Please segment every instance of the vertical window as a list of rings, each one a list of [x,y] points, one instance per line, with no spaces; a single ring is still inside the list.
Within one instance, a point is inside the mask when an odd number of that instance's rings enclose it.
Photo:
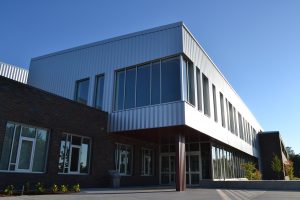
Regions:
[[[149,176],[153,175],[153,151],[149,149],[142,149],[142,175],[147,176]]]
[[[208,116],[210,116],[210,104],[209,89],[209,84],[208,79],[203,73],[202,76],[202,80],[203,84],[202,82],[203,88],[203,98],[204,110],[204,114]]]
[[[181,91],[180,86],[181,85],[180,80],[180,61],[178,58],[175,58],[171,59],[163,60],[161,63],[161,102],[163,103],[175,101],[180,100],[181,95]]]
[[[195,105],[195,94],[194,77],[194,67],[192,63],[184,59],[183,62],[183,70],[187,72],[184,72],[185,78],[187,82],[186,87],[186,100],[193,105]]]
[[[226,97],[225,99],[226,99],[225,103],[226,101],[226,105],[227,119],[227,124],[228,126],[227,127],[229,131],[231,130],[230,121],[230,117],[228,105],[228,101]]]
[[[4,137],[4,141],[1,154],[0,166],[0,170],[7,171],[30,172],[44,172],[47,155],[49,135],[48,131],[45,129],[30,127],[26,125],[21,125],[14,123],[8,123],[6,128],[6,132]]]
[[[229,112],[230,126],[230,130],[233,134],[234,132],[234,125],[233,112],[233,108],[231,103],[229,102],[228,101],[229,107]]]
[[[222,93],[220,91],[220,100],[221,114],[222,126],[225,127],[225,120],[224,105],[224,98]]]
[[[136,75],[136,68],[126,69],[126,74],[125,91],[125,96],[124,109],[132,108],[135,107],[135,97]]]
[[[124,109],[124,104],[125,86],[125,70],[121,70],[123,71],[118,71],[116,74],[116,85],[115,92],[115,110],[120,110]]]
[[[102,109],[103,101],[104,84],[104,75],[98,75],[97,77],[96,75],[95,90],[95,95],[94,106],[99,109]]]
[[[88,102],[88,97],[89,83],[89,79],[85,79],[77,81],[76,80],[75,95],[75,101],[85,104],[89,103]]]
[[[59,163],[58,167],[59,173],[66,173],[83,174],[87,174],[89,173],[90,151],[90,140],[89,138],[77,136],[69,134],[63,134],[62,138],[61,139],[60,152]]]
[[[239,134],[241,139],[245,139],[242,137],[244,136],[243,129],[243,125],[242,118],[240,113],[238,113],[239,128]]]
[[[202,98],[201,83],[201,76],[200,69],[198,68],[196,68],[196,72],[197,88],[197,96],[198,110],[202,111]]]
[[[214,84],[212,84],[213,95],[213,99],[214,111],[214,119],[216,123],[218,120],[217,106],[216,93],[216,88]]]
[[[118,144],[117,143],[117,147],[115,155],[116,167],[117,171],[122,175],[131,175],[132,169],[131,170],[132,162],[132,148],[130,145]]]
[[[137,107],[142,106],[150,105],[150,64],[142,66],[141,66],[137,68],[137,78],[136,95],[136,105]]]
[[[233,107],[233,113],[234,127],[234,133],[238,136],[237,124],[236,111],[235,107]]]
[[[151,105],[158,104],[160,103],[160,97],[161,91],[160,93],[161,84],[160,75],[161,77],[160,70],[160,62],[155,62],[157,63],[152,63],[151,70]]]

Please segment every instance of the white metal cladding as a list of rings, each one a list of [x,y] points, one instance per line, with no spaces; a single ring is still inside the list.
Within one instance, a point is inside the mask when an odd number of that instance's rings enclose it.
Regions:
[[[28,70],[21,68],[8,64],[1,62],[0,63],[0,76],[3,76],[25,84],[27,83],[28,74]]]
[[[89,92],[88,105],[93,105],[95,76],[99,74],[104,74],[104,89],[103,110],[109,112],[109,131],[122,131],[178,125],[184,124],[249,154],[257,156],[257,150],[237,136],[228,131],[227,126],[227,113],[225,104],[225,116],[226,128],[222,128],[219,95],[220,90],[223,94],[225,99],[228,99],[236,109],[257,131],[262,130],[259,124],[243,102],[191,34],[181,22],[102,41],[66,50],[35,58],[31,61],[29,78],[28,83],[31,85],[65,97],[70,99],[74,99],[75,81],[89,77],[90,81]],[[194,107],[183,101],[142,107],[114,112],[113,107],[114,78],[116,70],[174,55],[182,54],[183,53],[209,78],[209,85],[211,117],[207,117],[201,112],[197,110],[197,105]],[[212,82],[216,87],[216,98],[218,113],[218,122],[214,122],[213,111]],[[182,85],[182,100],[186,89]]]
[[[256,156],[258,156],[258,151],[239,137],[231,133],[227,128],[227,123],[226,124],[226,128],[222,127],[220,97],[220,92],[222,92],[224,99],[227,98],[241,115],[250,123],[253,128],[257,131],[263,130],[260,125],[244,103],[218,69],[202,48],[189,31],[184,25],[183,27],[183,51],[186,56],[193,62],[195,66],[199,68],[201,73],[205,74],[205,75],[209,80],[210,106],[211,113],[210,117],[204,115],[203,111],[198,111],[197,105],[194,107],[187,103],[186,102],[185,109],[185,124],[210,136],[218,140],[228,144],[249,154]],[[216,88],[216,97],[218,116],[218,122],[214,122],[213,103],[212,84],[214,84]],[[225,122],[227,122],[227,115],[226,106],[224,101],[225,111]],[[184,91],[187,88],[183,88]]]
[[[35,58],[31,60],[30,71],[28,84],[70,99],[74,99],[75,81],[85,78],[90,78],[88,105],[93,105],[93,101],[95,76],[99,74],[104,74],[104,89],[103,110],[109,112],[109,123],[110,131],[116,131],[131,130],[143,128],[150,128],[168,126],[172,125],[183,124],[183,102],[171,103],[133,109],[123,111],[113,112],[114,75],[116,70],[142,63],[173,55],[177,55],[182,52],[182,22],[168,25],[123,36],[59,52]]]

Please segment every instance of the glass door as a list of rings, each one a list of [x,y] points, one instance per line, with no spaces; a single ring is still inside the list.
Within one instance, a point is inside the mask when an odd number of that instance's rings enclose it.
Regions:
[[[200,152],[192,153],[187,152],[186,157],[186,181],[187,185],[195,185],[199,184],[200,181],[202,177],[201,176],[201,161]]]
[[[164,154],[160,156],[160,182],[161,184],[165,184],[170,185],[175,184],[175,155],[171,154],[173,155],[168,154]]]
[[[35,146],[34,142],[34,138],[22,137],[20,137],[20,139],[17,156],[17,164],[16,162],[17,167],[17,171],[31,171],[32,168],[32,164],[33,154]]]

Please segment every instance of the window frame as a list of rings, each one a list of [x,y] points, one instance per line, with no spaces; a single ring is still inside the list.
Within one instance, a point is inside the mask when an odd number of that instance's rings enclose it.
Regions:
[[[88,105],[89,103],[89,98],[90,82],[90,77],[88,77],[86,78],[80,79],[75,81],[75,86],[74,97],[74,101],[78,102],[79,103],[83,103],[81,104]],[[79,102],[78,99],[78,87],[80,82],[85,82],[83,81],[88,81],[88,85],[87,96],[86,103]]]
[[[62,136],[60,140],[60,143],[62,140],[64,135],[66,136],[64,142],[65,140],[65,144],[67,143],[69,135],[71,137],[69,147],[69,154],[68,159],[69,165],[67,169],[67,172],[63,172],[65,171],[66,152],[67,145],[65,145],[64,151],[64,155],[65,157],[63,161],[63,168],[62,172],[58,172],[59,175],[89,175],[90,173],[91,163],[92,145],[92,138],[90,137],[74,134],[64,132],[60,135]],[[86,173],[80,173],[80,163],[81,153],[83,141],[84,139],[88,139],[89,141],[89,146],[88,153],[87,157],[89,165],[88,166],[88,172]],[[72,172],[70,168],[72,168],[71,167],[72,147],[73,146],[76,148],[80,147],[79,148],[78,167],[78,168],[77,172]],[[72,144],[73,138],[73,136],[82,138],[81,139],[81,144],[79,145]],[[59,149],[61,149],[61,147],[59,144]],[[59,164],[59,159],[58,161],[58,166]]]
[[[105,78],[105,73],[102,73],[95,76],[94,92],[93,105],[93,107],[94,107],[98,109],[103,110],[103,104],[104,94]],[[101,107],[97,107],[96,103],[97,105],[98,91],[98,84],[99,78],[103,78],[103,89],[102,93],[103,91],[102,98],[102,105],[99,106]]]
[[[142,167],[141,176],[154,176],[154,150],[150,148],[141,148],[142,154]],[[145,162],[144,157],[145,159],[144,155],[145,151],[149,151],[150,152],[151,162],[151,168],[150,173],[146,174],[145,171]]]
[[[11,121],[7,121],[5,127],[7,127],[7,124],[13,124],[14,126],[14,131],[11,145],[10,149],[10,153],[9,157],[8,166],[7,170],[0,170],[1,173],[18,173],[39,174],[44,174],[47,172],[48,156],[50,143],[51,133],[50,129],[41,127],[39,126],[30,125],[22,123]],[[47,140],[45,144],[46,146],[45,158],[43,171],[42,172],[38,171],[32,171],[33,166],[34,162],[35,151],[37,132],[37,130],[45,130],[47,133]],[[20,145],[21,138],[25,138],[29,141],[33,140],[33,144],[31,153],[30,166],[30,170],[26,170],[18,169],[19,158],[21,143]],[[17,126],[20,126],[20,133],[17,145],[16,159],[15,163],[11,162],[14,145]],[[35,138],[26,137],[22,136],[22,129],[23,127],[36,129],[35,130]],[[10,169],[11,165],[15,165],[15,170]],[[2,149],[0,150],[1,154],[2,154]],[[5,133],[6,135],[6,131],[5,129]],[[4,144],[4,139],[3,142]]]
[[[133,174],[133,164],[134,154],[133,145],[126,144],[122,143],[116,143],[115,156],[115,170],[122,176],[132,176]],[[130,172],[131,173],[127,174],[128,164],[130,162],[127,162],[127,166],[125,172],[126,173],[120,173],[120,160],[119,147],[121,147],[121,146],[125,147],[128,152],[127,148],[128,149],[132,150],[131,151],[131,159],[130,163],[131,169],[130,167]],[[127,158],[128,160],[128,156],[127,154]]]

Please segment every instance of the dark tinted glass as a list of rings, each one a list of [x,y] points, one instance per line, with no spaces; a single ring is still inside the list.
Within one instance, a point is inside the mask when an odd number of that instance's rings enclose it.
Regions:
[[[203,90],[203,98],[204,110],[204,114],[208,115],[209,117],[210,115],[210,104],[209,91],[209,87],[208,78],[203,74],[202,74]]]
[[[129,69],[126,71],[126,75],[125,92],[125,100],[124,107],[125,109],[130,108],[136,107],[135,106],[135,90],[136,72],[136,68],[132,68],[134,69]]]
[[[159,104],[160,102],[160,62],[157,62],[152,64],[151,81],[151,104]]]
[[[145,106],[150,104],[150,64],[149,64],[137,68],[137,76],[136,101],[137,106]]]
[[[119,71],[118,73],[117,71],[116,80],[116,86],[115,103],[115,109],[118,110],[119,110],[123,109],[124,93],[124,86],[125,76],[125,72],[123,71]]]
[[[99,75],[101,76],[97,76],[96,79],[95,99],[95,107],[99,109],[102,109],[103,98],[104,84],[104,75]]]
[[[162,103],[180,100],[180,92],[181,94],[180,85],[180,63],[178,58],[174,59],[171,59],[162,61],[161,70],[161,85],[162,93],[161,101]]]
[[[78,102],[85,104],[87,104],[88,96],[89,83],[89,79],[84,79],[86,80],[77,81],[76,84],[76,93],[75,100]]]

